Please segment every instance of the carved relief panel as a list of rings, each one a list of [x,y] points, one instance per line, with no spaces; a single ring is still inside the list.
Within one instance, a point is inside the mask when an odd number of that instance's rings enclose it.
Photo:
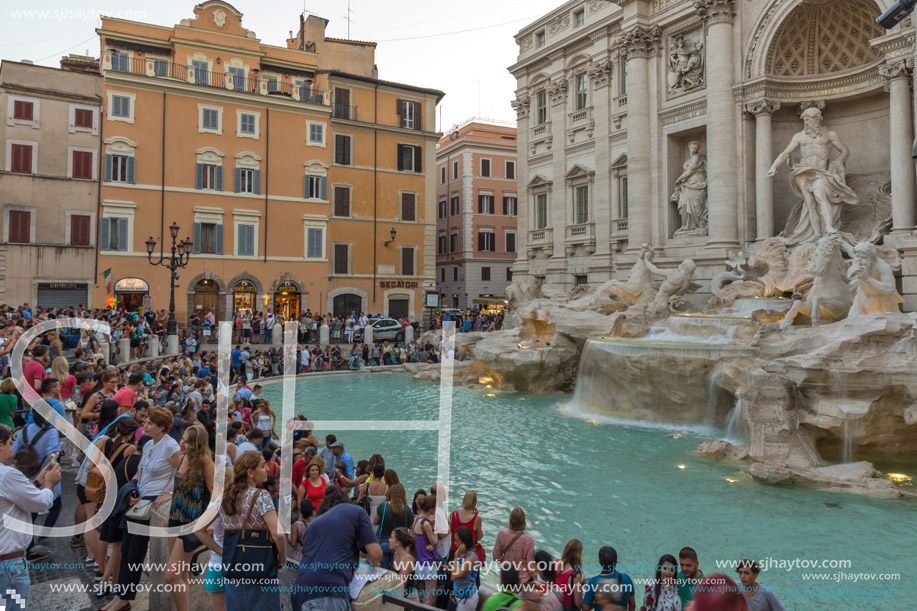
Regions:
[[[678,32],[666,38],[665,50],[666,86],[666,99],[671,99],[704,88],[706,77],[705,66],[704,29],[699,26],[690,30]]]

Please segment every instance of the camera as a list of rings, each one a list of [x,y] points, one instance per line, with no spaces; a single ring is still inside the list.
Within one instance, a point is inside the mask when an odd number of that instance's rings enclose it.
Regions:
[[[894,27],[914,10],[916,0],[899,0],[875,20],[877,23],[886,29],[890,29]]]

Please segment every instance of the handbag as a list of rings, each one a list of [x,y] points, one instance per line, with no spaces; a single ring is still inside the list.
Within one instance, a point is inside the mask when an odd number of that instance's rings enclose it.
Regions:
[[[126,518],[137,521],[146,522],[150,521],[154,502],[146,499],[141,499],[125,513]],[[172,483],[170,480],[156,498],[163,494]]]
[[[256,490],[247,512],[241,529],[225,529],[222,561],[223,559],[223,577],[229,579],[276,579],[278,572],[278,551],[268,529],[257,529],[247,528],[248,521],[259,494]]]
[[[93,464],[88,473],[84,487],[87,500],[100,504],[104,502],[106,493],[106,483],[104,478],[98,465]],[[130,444],[125,442],[118,446],[115,451],[110,457],[106,457],[112,465],[116,464],[116,458],[122,454]]]

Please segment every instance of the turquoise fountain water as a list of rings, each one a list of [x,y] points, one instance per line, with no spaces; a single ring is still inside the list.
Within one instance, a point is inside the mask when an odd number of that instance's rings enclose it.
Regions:
[[[722,437],[724,430],[628,423],[572,412],[568,406],[569,396],[531,395],[456,388],[454,394],[452,449],[452,509],[467,489],[477,490],[485,534],[484,543],[489,559],[497,530],[505,526],[512,506],[522,506],[528,514],[528,531],[540,547],[558,556],[567,540],[575,537],[585,542],[585,563],[594,566],[599,546],[612,544],[635,581],[652,577],[645,565],[652,565],[664,553],[676,554],[685,544],[697,549],[705,573],[717,572],[716,561],[735,561],[742,558],[788,560],[850,560],[849,569],[773,569],[762,571],[758,582],[781,589],[780,598],[790,609],[906,609],[917,597],[917,585],[909,576],[911,528],[915,517],[915,504],[757,483],[745,476],[742,464],[704,459],[693,453],[702,439]],[[403,375],[357,374],[305,378],[297,382],[297,411],[313,419],[435,419],[439,408],[439,385],[416,382]],[[356,460],[379,451],[398,472],[410,498],[417,488],[429,488],[436,476],[436,432],[335,432]],[[901,573],[901,579],[804,579],[803,573]],[[269,383],[263,396],[280,406],[281,385]],[[892,591],[887,596],[865,595],[873,588]],[[642,586],[638,586],[638,606],[642,598]],[[735,577],[734,570],[719,569]],[[484,579],[495,582],[493,573]]]

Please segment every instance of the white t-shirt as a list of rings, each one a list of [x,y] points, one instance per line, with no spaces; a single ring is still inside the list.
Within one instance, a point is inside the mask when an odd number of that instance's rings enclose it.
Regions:
[[[240,456],[243,452],[250,451],[258,451],[260,452],[259,448],[249,441],[246,441],[238,445],[236,457]]]
[[[171,491],[173,478],[176,468],[171,464],[170,459],[174,454],[180,450],[179,445],[172,437],[166,434],[156,444],[152,439],[143,446],[140,468],[140,475],[138,485],[138,492],[140,497],[157,496],[165,491]]]
[[[214,530],[213,535],[214,542],[222,549],[224,538],[224,529],[222,521],[222,516],[218,514],[212,525]],[[211,551],[210,559],[208,564],[210,568],[218,569],[222,567],[222,557],[214,551]]]
[[[450,533],[450,525],[444,510],[441,504],[437,504],[434,516],[434,531],[437,535],[445,533],[448,535]],[[437,552],[440,557],[447,558],[449,554],[451,545],[451,538],[446,536],[439,541],[437,545]],[[439,530],[435,529],[437,524],[442,525]]]

